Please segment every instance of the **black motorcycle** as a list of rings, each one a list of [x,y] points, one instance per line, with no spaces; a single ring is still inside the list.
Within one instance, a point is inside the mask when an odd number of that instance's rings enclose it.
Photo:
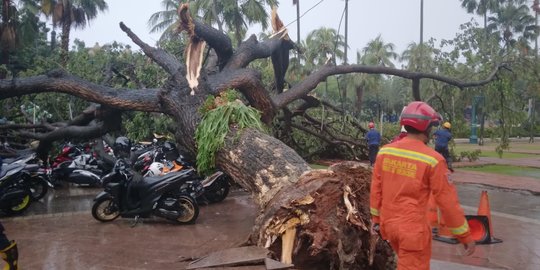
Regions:
[[[31,192],[31,198],[33,201],[37,201],[45,196],[49,188],[54,188],[50,180],[51,169],[44,166],[35,153],[32,153],[13,160],[4,160],[4,166],[7,166],[9,164],[19,164],[24,166],[21,173],[19,180],[21,185],[23,185],[29,188]]]
[[[21,176],[24,165],[16,163],[2,166],[2,170],[0,173],[0,208],[6,215],[13,215],[21,213],[29,207],[31,202],[31,192],[28,187],[20,183]]]
[[[52,171],[51,177],[54,181],[55,185],[58,185],[60,181],[81,185],[97,187],[101,186],[101,180],[98,174],[102,171],[93,171],[85,169],[81,169],[76,165],[74,161],[67,161],[61,163],[55,168]]]
[[[39,200],[45,196],[49,188],[54,188],[54,186],[49,179],[51,170],[46,168],[41,167],[37,164],[26,164],[22,171],[21,180],[20,178],[21,183],[29,188],[31,192],[31,200],[35,201]]]
[[[120,216],[127,218],[146,218],[153,215],[183,224],[194,223],[198,216],[199,212],[198,206],[193,198],[188,194],[180,192],[180,187],[195,174],[194,170],[186,170],[179,172],[170,173],[164,176],[150,177],[143,177],[138,174],[134,174],[122,159],[118,159],[111,173],[103,177],[102,182],[106,189],[95,197],[92,209],[92,214],[94,218],[102,222],[107,222],[115,219]]]

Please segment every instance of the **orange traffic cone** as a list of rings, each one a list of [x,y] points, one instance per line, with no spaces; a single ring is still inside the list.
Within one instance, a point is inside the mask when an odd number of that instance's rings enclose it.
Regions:
[[[477,213],[477,215],[481,216],[485,216],[488,218],[489,226],[489,231],[492,236],[493,234],[492,223],[490,209],[489,200],[488,196],[487,191],[482,191],[479,205]]]
[[[488,196],[487,191],[482,191],[479,205],[477,213],[477,216],[481,217],[483,216],[487,217],[488,229],[489,229],[488,233],[488,238],[484,241],[479,242],[479,243],[484,244],[499,243],[503,241],[501,240],[493,237],[493,228],[490,209],[489,200]],[[474,233],[473,228],[477,228],[480,230],[486,230],[479,227],[474,224],[472,225],[475,225],[472,229],[471,227],[471,232],[474,236],[475,233],[479,233],[480,232],[475,232]],[[469,222],[469,225],[471,225],[471,222]]]

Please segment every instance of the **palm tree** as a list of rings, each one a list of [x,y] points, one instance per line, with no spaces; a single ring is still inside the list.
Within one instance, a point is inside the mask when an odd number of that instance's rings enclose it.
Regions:
[[[538,31],[535,18],[530,14],[530,10],[525,1],[510,1],[501,3],[494,15],[489,17],[487,27],[488,31],[497,35],[504,42],[507,49],[511,46],[518,44],[522,47],[528,48],[529,41],[537,37]]]
[[[16,12],[16,9],[11,0],[2,0],[1,12],[1,16],[2,20],[0,26],[0,64],[5,65],[9,64],[9,55],[11,51],[15,48],[16,38],[15,30],[15,26],[13,22],[13,18]],[[0,79],[4,79],[7,74],[7,70],[0,70]]]
[[[364,55],[362,57],[361,61],[363,64],[374,65],[379,65],[387,67],[394,67],[394,65],[391,61],[391,59],[396,59],[398,55],[394,51],[395,45],[392,43],[385,43],[380,34],[379,36],[373,40],[369,41],[366,47],[364,47],[362,51]]]
[[[329,62],[335,63],[337,59],[343,60],[344,52],[340,48],[344,48],[344,38],[342,35],[338,35],[336,29],[321,27],[320,29],[314,30],[307,35],[305,42],[305,46],[306,50],[305,55],[306,61],[306,65],[311,68],[317,66],[323,65]]]
[[[187,2],[186,1],[172,0],[162,0],[161,5],[164,9],[151,15],[150,19],[148,21],[148,25],[150,28],[150,33],[162,32],[159,41],[161,42],[172,38],[175,34],[174,30],[179,25],[177,24],[178,18],[177,10],[181,3]]]
[[[395,44],[389,43],[385,43],[380,35],[373,40],[369,41],[367,45],[362,50],[363,55],[357,52],[357,64],[370,65],[377,65],[389,67],[395,67],[391,59],[396,59],[398,55],[394,51]],[[380,90],[380,86],[383,78],[382,75],[354,74],[349,88],[354,89],[356,95],[355,106],[358,113],[361,111],[363,100],[363,96],[366,92],[366,90],[376,92]]]
[[[52,16],[53,23],[53,27],[60,25],[62,29],[61,46],[61,62],[62,66],[66,66],[68,60],[68,56],[71,27],[79,28],[83,28],[87,25],[89,21],[97,17],[98,12],[107,10],[108,6],[105,0],[41,0],[42,10],[46,16]]]
[[[466,8],[468,13],[475,13],[475,14],[483,16],[484,22],[484,28],[487,28],[487,18],[488,12],[496,12],[498,9],[502,1],[500,0],[460,0],[462,3],[462,7]]]
[[[421,45],[413,42],[408,45],[406,50],[402,53],[400,57],[400,61],[407,62],[406,67],[409,70],[421,71],[425,70],[429,70],[434,67],[432,58],[433,52],[433,47],[425,43]]]
[[[37,7],[33,1],[29,0],[20,0],[17,6],[12,0],[2,0],[2,4],[0,7],[0,15],[1,19],[0,24],[0,65],[5,65],[7,68],[11,63],[11,54],[26,47],[29,44],[33,44],[36,39],[39,32],[39,27],[38,25],[39,19],[35,14]],[[7,70],[3,69],[0,72],[0,79],[7,77]]]
[[[225,30],[233,32],[238,45],[242,41],[248,26],[257,23],[261,24],[263,30],[267,30],[269,14],[265,6],[278,6],[278,0],[245,0],[241,1],[231,0],[199,0],[190,2],[190,8],[194,14],[196,14],[205,22],[211,24],[216,23],[220,32]],[[184,0],[163,0],[162,5],[166,10],[154,13],[151,17],[148,23],[151,27],[151,32],[165,31],[161,38],[164,39],[172,35],[173,24],[178,20],[176,12],[179,4],[190,1]]]

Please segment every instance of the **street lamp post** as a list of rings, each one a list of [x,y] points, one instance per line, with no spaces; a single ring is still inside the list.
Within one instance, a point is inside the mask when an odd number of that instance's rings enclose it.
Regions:
[[[474,96],[472,105],[471,120],[471,134],[469,139],[469,143],[473,144],[477,144],[478,142],[477,129],[478,124],[477,123],[477,108],[482,101],[483,103],[484,97],[485,96]]]

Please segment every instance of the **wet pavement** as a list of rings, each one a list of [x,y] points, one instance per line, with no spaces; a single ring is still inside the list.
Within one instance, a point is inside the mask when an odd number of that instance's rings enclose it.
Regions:
[[[248,194],[239,190],[235,191],[222,203],[201,207],[199,218],[195,225],[177,225],[160,218],[146,219],[141,223],[131,228],[131,219],[118,219],[110,223],[101,223],[93,219],[90,212],[93,198],[102,189],[70,186],[54,190],[39,202],[32,204],[29,210],[22,216],[11,218],[1,218],[9,237],[18,240],[21,269],[45,269],[49,270],[78,269],[184,269],[188,263],[186,259],[198,257],[214,251],[237,246],[244,242],[251,230],[257,211]],[[490,269],[540,269],[540,196],[535,196],[529,192],[492,188],[481,185],[456,182],[460,200],[467,214],[475,214],[479,201],[481,191],[488,189],[495,237],[503,239],[504,243],[478,246],[477,251],[472,257],[459,257],[458,245],[451,245],[434,241],[432,269],[486,269],[481,267],[486,267]],[[265,269],[252,266],[227,269]],[[471,177],[463,171],[465,177]]]
[[[45,200],[44,205],[50,204],[55,205],[48,209],[38,204],[33,204],[30,210],[23,216],[1,219],[9,238],[17,240],[19,249],[21,269],[45,269],[49,270],[78,269],[184,269],[187,264],[184,260],[204,255],[210,252],[237,246],[244,242],[252,226],[256,211],[249,197],[244,192],[235,192],[222,203],[201,207],[199,217],[195,225],[178,225],[159,218],[144,219],[133,228],[131,219],[118,219],[109,223],[101,223],[93,219],[90,212],[92,199],[101,190],[88,188],[71,190],[57,190],[47,198],[58,197],[51,200]],[[74,192],[76,199],[66,199],[62,196]],[[66,211],[53,211],[60,209]]]

